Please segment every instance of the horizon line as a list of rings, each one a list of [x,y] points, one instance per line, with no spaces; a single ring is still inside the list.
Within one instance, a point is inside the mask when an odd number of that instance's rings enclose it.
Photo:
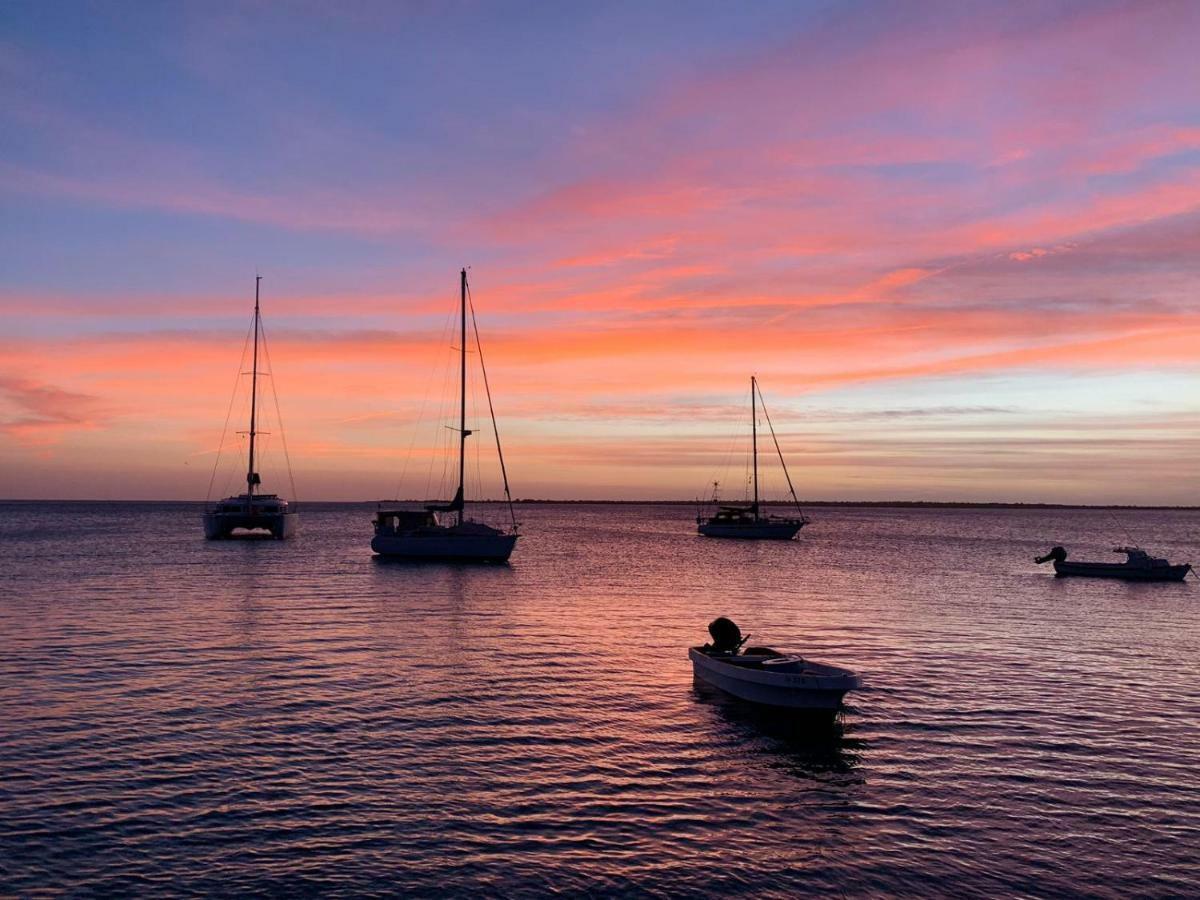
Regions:
[[[800,501],[800,507],[925,508],[1137,510],[1152,511],[1200,511],[1200,505],[1096,503],[1076,503],[1024,501],[890,500],[818,500]],[[577,499],[522,498],[511,500],[513,505],[635,505],[675,506],[713,506],[713,501],[658,499]],[[189,504],[204,505],[215,501],[196,499],[27,498],[0,498],[0,503],[26,503]],[[295,506],[314,504],[342,505],[424,504],[437,501],[410,499],[359,499],[355,500],[288,500]],[[507,505],[509,501],[502,499],[466,500],[467,504]],[[774,501],[760,501],[761,506],[788,507],[796,504]]]

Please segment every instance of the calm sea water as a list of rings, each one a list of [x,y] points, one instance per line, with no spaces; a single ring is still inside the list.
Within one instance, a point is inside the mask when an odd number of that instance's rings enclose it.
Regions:
[[[0,504],[0,893],[357,893],[531,895],[553,892],[665,896],[702,894],[1197,895],[1200,882],[1200,582],[1158,586],[1052,578],[1030,558],[1059,542],[1080,558],[1133,538],[1193,563],[1200,555],[1200,514],[1074,511],[817,509],[798,543],[736,543],[696,537],[687,507],[552,506],[520,509],[525,534],[510,567],[397,566],[371,558],[369,506],[308,505],[295,542],[204,543],[194,504]],[[726,613],[761,641],[858,669],[866,681],[837,728],[789,729],[694,687],[685,647],[704,641],[707,621]]]

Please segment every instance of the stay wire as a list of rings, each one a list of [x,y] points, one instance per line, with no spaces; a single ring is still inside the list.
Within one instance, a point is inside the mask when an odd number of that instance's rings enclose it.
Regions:
[[[442,357],[442,375],[437,414],[434,420],[434,429],[431,453],[428,460],[425,499],[440,498],[445,494],[446,471],[450,452],[449,429],[445,422],[449,415],[448,411],[450,374],[453,360],[452,341],[449,336],[453,315],[453,311],[448,311],[441,342],[444,349]],[[442,470],[436,495],[432,491],[432,481],[435,463],[441,460]]]
[[[756,386],[762,411],[768,425],[788,486],[790,492],[798,512],[803,516],[803,511],[801,508],[797,497],[779,444],[760,388]]]
[[[515,531],[517,527],[515,516],[515,511],[511,495],[493,403],[482,348],[471,292],[468,283],[467,288],[468,305],[471,313],[472,328],[474,332],[491,420],[495,437],[505,497],[509,508],[512,525]]]
[[[710,477],[709,482],[713,487],[711,502],[718,503],[719,484],[724,481],[729,473],[733,456],[743,438],[742,426],[738,425],[731,428],[725,454],[721,463],[711,474],[719,476],[719,478]]]
[[[234,404],[236,400],[237,392],[241,382],[242,372],[253,326],[253,321],[248,329],[239,361],[238,369],[231,394],[214,464],[205,498],[206,505],[210,502],[213,487],[218,470],[225,439]]]
[[[408,448],[395,492],[395,500],[401,500],[400,493],[403,487],[411,461],[419,431],[419,425],[424,419],[425,412],[432,389],[433,377],[433,371],[429,370],[426,376],[424,392],[417,417],[411,429],[411,435]],[[452,320],[452,312],[448,311],[444,320],[437,346],[443,346]],[[428,493],[430,477],[427,477],[426,488],[426,493]]]
[[[260,319],[260,332],[268,368],[278,428],[291,490],[291,499],[293,503],[298,503],[298,496],[295,485],[293,471],[286,439],[286,434],[282,420],[278,398],[278,393],[273,373],[274,371],[264,326]]]

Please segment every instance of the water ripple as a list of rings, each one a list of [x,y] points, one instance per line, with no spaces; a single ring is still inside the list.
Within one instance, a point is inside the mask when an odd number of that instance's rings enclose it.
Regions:
[[[705,542],[689,532],[690,510],[657,507],[541,507],[522,510],[527,534],[511,567],[392,566],[369,557],[362,507],[310,505],[297,541],[215,544],[199,541],[195,506],[71,504],[68,513],[88,541],[64,547],[60,525],[68,506],[0,503],[0,894],[54,893],[524,895],[571,894],[670,897],[700,894],[1185,895],[1200,893],[1194,847],[1200,845],[1200,686],[1197,588],[1054,580],[1028,561],[1052,542],[1084,555],[1106,551],[1107,514],[1066,511],[822,510],[796,545]],[[834,726],[783,723],[693,683],[685,651],[715,614],[731,614],[759,639],[860,669],[867,682]],[[1200,520],[1194,513],[1126,513],[1128,528],[1157,549],[1187,557]]]

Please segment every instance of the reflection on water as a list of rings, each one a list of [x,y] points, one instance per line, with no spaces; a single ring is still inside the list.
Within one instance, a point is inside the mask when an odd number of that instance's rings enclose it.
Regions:
[[[846,735],[845,712],[836,716],[820,713],[808,714],[798,711],[774,710],[743,702],[696,678],[692,687],[696,701],[712,713],[712,728],[725,730],[730,740],[742,740],[750,753],[759,754],[768,759],[767,765],[802,778],[814,779],[833,784],[862,780],[862,773],[858,771],[866,746],[865,740]]]
[[[712,542],[696,536],[690,508],[541,506],[523,509],[524,536],[508,567],[375,562],[368,506],[305,505],[303,530],[292,541],[204,542],[195,504],[0,504],[0,894],[77,893],[361,894],[622,895],[1138,894],[1196,896],[1200,813],[1193,781],[1200,768],[1200,585],[1057,580],[1031,562],[1052,537],[1082,559],[1108,550],[1111,516],[1078,511],[822,509],[796,543]],[[694,687],[687,647],[707,640],[706,624],[723,613],[760,641],[859,671],[866,683],[833,726],[803,728]],[[1136,539],[1172,557],[1195,559],[1200,516],[1185,511],[1121,514]],[[61,524],[69,516],[77,539],[64,540]]]
[[[427,569],[452,567],[457,568],[476,568],[509,569],[512,565],[511,561],[475,560],[450,561],[392,556],[372,555],[371,560],[373,564],[381,566],[395,566],[403,568],[427,568]]]

